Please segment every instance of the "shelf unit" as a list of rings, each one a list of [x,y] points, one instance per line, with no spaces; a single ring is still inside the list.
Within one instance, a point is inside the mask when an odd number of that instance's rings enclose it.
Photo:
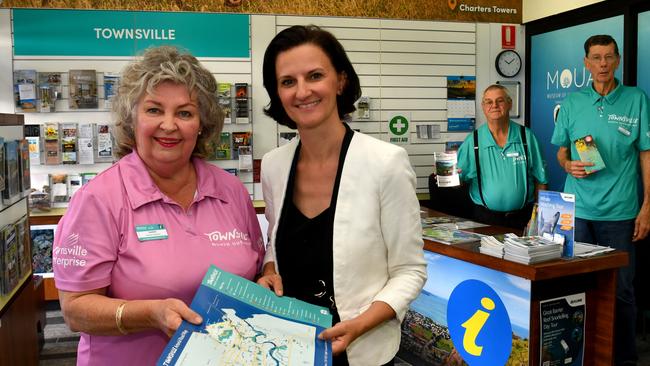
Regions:
[[[39,300],[42,296],[42,286],[36,285],[31,270],[19,280],[18,284],[8,295],[0,295],[0,350],[12,350],[8,352],[0,352],[0,365],[38,365],[39,343],[39,320],[43,318],[38,315],[44,311]],[[24,134],[23,128],[24,122],[24,116],[11,114],[0,114],[0,134],[5,140],[22,139]],[[0,207],[0,226],[17,221],[28,213],[27,197],[25,196],[8,205]],[[45,325],[41,323],[40,330]]]

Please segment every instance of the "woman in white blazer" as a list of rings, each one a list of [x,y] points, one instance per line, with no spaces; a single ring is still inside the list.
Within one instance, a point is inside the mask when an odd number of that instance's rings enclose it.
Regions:
[[[329,308],[334,317],[334,326],[324,331],[319,337],[332,341],[334,365],[390,365],[399,348],[401,323],[410,303],[419,293],[426,279],[418,201],[415,192],[415,176],[404,149],[353,131],[341,119],[355,110],[354,103],[361,95],[359,80],[341,44],[329,33],[315,26],[293,26],[277,34],[266,50],[263,67],[264,85],[271,100],[264,112],[279,123],[298,130],[299,138],[266,154],[262,162],[262,179],[270,243],[260,284],[273,289],[280,295],[287,295]]]

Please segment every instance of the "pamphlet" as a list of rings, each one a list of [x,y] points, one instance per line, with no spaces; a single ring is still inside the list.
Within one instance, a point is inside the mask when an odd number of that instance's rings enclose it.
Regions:
[[[550,366],[583,366],[584,348],[584,339],[586,312],[586,298],[585,293],[579,293],[558,298],[540,301],[540,342],[541,348],[539,365]]]
[[[546,239],[563,245],[562,257],[571,258],[574,256],[574,232],[575,210],[575,195],[567,193],[539,190],[537,214],[538,235]]]
[[[574,142],[577,151],[579,155],[582,162],[586,162],[593,163],[593,166],[585,166],[585,171],[589,174],[596,172],[605,168],[605,164],[597,148],[596,143],[594,139],[591,135],[587,135],[583,137],[578,139]]]
[[[332,324],[332,317],[328,310],[290,297],[278,297],[273,292],[245,279],[221,270],[215,266],[210,266],[191,304],[191,308],[203,317],[203,324],[195,325],[184,321],[174,334],[157,362],[157,366],[180,365],[214,365],[229,364],[225,359],[238,360],[231,364],[250,365],[332,365],[331,343],[317,339],[317,335]]]
[[[471,232],[440,227],[423,228],[423,238],[444,244],[450,245],[473,242],[479,242],[483,235]]]
[[[452,151],[450,152],[437,152],[434,154],[435,160],[435,169],[437,185],[440,187],[452,187],[461,185],[457,169],[457,152]]]

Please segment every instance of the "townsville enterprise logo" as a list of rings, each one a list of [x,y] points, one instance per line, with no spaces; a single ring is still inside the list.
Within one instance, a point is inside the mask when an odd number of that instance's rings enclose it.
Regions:
[[[511,352],[512,346],[512,328],[506,308],[496,292],[484,282],[477,280],[467,280],[460,283],[452,292],[447,303],[447,322],[452,341],[456,349],[466,363],[471,366],[482,366],[505,365]]]

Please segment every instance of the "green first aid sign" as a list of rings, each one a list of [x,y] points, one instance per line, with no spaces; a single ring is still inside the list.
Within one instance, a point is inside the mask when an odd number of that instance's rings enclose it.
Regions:
[[[250,58],[250,45],[249,16],[243,14],[149,12],[86,10],[25,9],[13,9],[14,50],[15,56],[135,56],[150,46],[173,45],[188,51],[197,57]]]
[[[388,121],[389,139],[390,143],[403,144],[409,142],[409,136],[410,114],[404,113],[397,113],[390,116]]]

